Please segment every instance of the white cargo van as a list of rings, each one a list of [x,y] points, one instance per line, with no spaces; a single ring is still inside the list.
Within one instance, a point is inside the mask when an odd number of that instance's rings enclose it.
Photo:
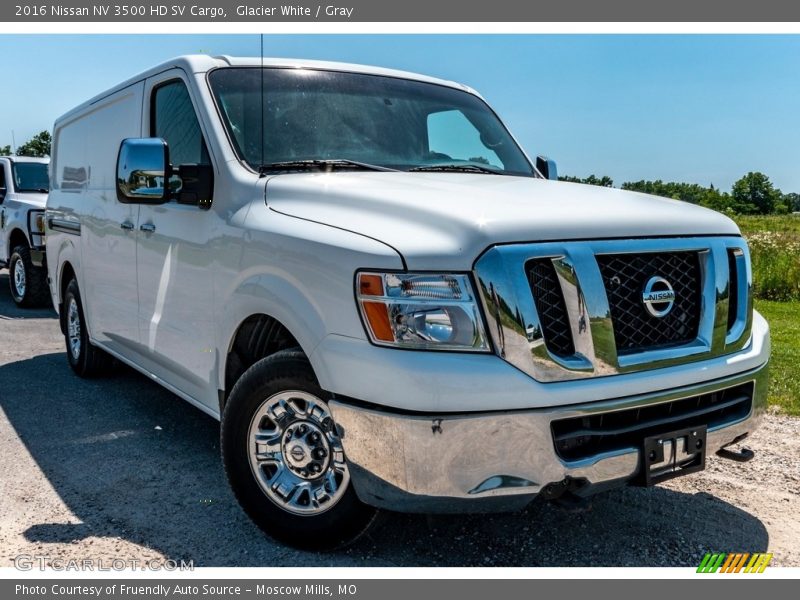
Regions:
[[[745,461],[751,453],[725,449],[751,433],[766,405],[769,326],[752,308],[748,247],[731,219],[690,204],[623,191],[557,182],[554,163],[529,159],[490,107],[474,91],[460,84],[379,68],[307,61],[195,56],[175,59],[128,80],[62,116],[55,124],[51,190],[46,213],[48,265],[53,302],[59,310],[69,363],[79,376],[96,376],[114,356],[221,421],[221,454],[230,483],[244,509],[269,535],[302,548],[327,548],[351,541],[367,528],[380,508],[417,512],[514,510],[536,498],[577,500],[618,485],[648,485],[703,469],[711,453]]]

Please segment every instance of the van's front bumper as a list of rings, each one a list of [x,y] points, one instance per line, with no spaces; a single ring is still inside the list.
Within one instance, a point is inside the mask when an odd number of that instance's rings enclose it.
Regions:
[[[340,429],[354,487],[362,501],[371,505],[404,512],[474,512],[515,510],[523,507],[539,494],[552,497],[569,490],[580,495],[588,495],[639,480],[641,448],[630,447],[569,462],[561,459],[556,452],[551,421],[647,406],[710,393],[753,381],[752,409],[747,416],[720,428],[709,428],[706,443],[707,455],[741,439],[755,429],[765,409],[768,381],[768,364],[758,369],[729,378],[654,394],[556,408],[488,413],[424,415],[381,410],[342,400],[331,400],[330,405],[334,419]]]
[[[555,383],[540,383],[495,355],[403,351],[375,347],[365,341],[331,335],[309,356],[323,388],[335,394],[329,405],[341,434],[356,493],[367,504],[407,512],[471,512],[513,510],[523,507],[537,495],[550,496],[561,488],[585,495],[640,480],[640,447],[648,433],[629,446],[575,460],[564,460],[558,455],[551,425],[553,421],[668,403],[753,382],[750,410],[707,430],[706,457],[755,430],[766,407],[770,348],[769,327],[762,316],[754,312],[751,338],[747,347],[735,353],[687,364],[626,374]],[[665,426],[657,435],[682,428]]]
[[[539,494],[548,497],[566,490],[583,496],[641,479],[641,444],[564,461],[556,451],[552,421],[646,407],[715,392],[753,382],[749,412],[707,429],[706,456],[746,436],[755,429],[766,408],[770,346],[769,327],[762,316],[755,312],[750,344],[739,352],[691,364],[587,380],[541,384],[496,356],[387,350],[348,338],[328,337],[310,357],[323,387],[335,394],[329,405],[341,433],[355,491],[366,504],[407,512],[472,512],[520,509]]]

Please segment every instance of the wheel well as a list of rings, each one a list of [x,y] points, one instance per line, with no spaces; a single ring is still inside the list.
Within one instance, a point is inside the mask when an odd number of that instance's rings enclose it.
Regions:
[[[225,388],[220,395],[220,409],[224,408],[224,403],[236,382],[247,369],[261,359],[282,350],[299,346],[298,342],[283,324],[268,315],[258,314],[249,317],[241,323],[233,339],[227,355],[225,367]]]
[[[14,248],[21,245],[29,246],[27,237],[23,231],[19,229],[14,229],[11,233],[9,237],[9,246],[7,256],[11,257],[10,256]]]
[[[66,289],[69,283],[75,276],[75,272],[72,266],[69,262],[65,262],[62,268],[59,283],[59,320],[62,333],[66,334],[66,326],[65,313],[63,309],[63,300]]]

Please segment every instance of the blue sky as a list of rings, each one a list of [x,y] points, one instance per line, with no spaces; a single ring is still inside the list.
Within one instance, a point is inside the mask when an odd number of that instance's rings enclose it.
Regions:
[[[617,185],[629,180],[656,179],[687,181],[727,188],[746,171],[761,170],[783,191],[800,191],[800,36],[628,35],[266,35],[265,55],[351,61],[414,71],[467,83],[480,91],[495,108],[531,155],[543,153],[557,160],[561,174],[612,176]],[[182,53],[259,55],[259,38],[255,34],[143,36],[121,35],[0,35],[0,52],[4,73],[0,102],[0,146],[11,142],[12,128],[18,145],[42,129],[50,129],[55,118],[78,103],[156,63]]]

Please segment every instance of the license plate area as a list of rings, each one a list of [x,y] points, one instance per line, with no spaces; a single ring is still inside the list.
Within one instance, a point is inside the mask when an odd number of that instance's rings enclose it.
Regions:
[[[642,461],[643,485],[651,486],[676,477],[704,470],[705,466],[707,427],[703,425],[674,431],[644,438],[642,450]]]

